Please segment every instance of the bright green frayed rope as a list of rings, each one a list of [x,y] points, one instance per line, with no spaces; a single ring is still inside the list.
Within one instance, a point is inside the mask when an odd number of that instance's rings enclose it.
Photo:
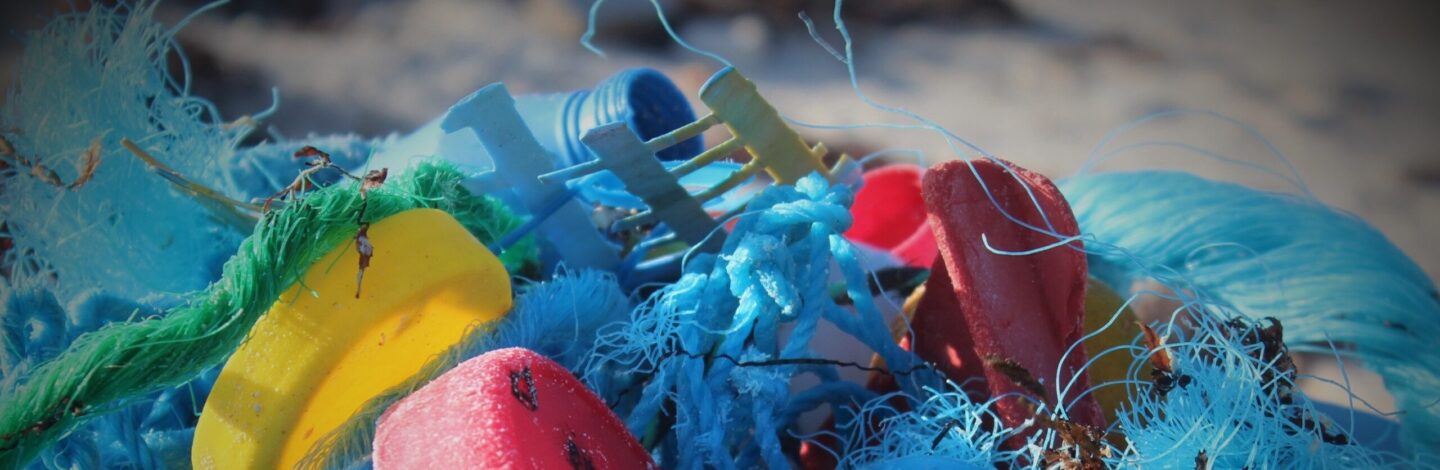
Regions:
[[[225,265],[221,279],[165,315],[115,324],[78,338],[66,351],[35,369],[23,383],[6,385],[1,394],[4,405],[0,412],[0,468],[19,468],[87,419],[123,407],[128,402],[155,391],[189,382],[203,371],[223,362],[243,341],[251,327],[285,290],[302,277],[311,264],[339,245],[351,243],[358,227],[356,218],[363,205],[365,222],[372,222],[409,209],[438,208],[451,214],[484,244],[492,243],[520,223],[495,199],[472,195],[461,186],[463,175],[447,164],[422,164],[361,197],[358,184],[336,185],[310,193],[263,217],[253,233]],[[536,253],[533,242],[527,239],[499,256],[512,272],[533,265]]]

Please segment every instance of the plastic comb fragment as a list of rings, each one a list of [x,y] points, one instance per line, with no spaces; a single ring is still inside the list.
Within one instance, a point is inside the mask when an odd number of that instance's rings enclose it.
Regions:
[[[583,141],[597,156],[597,161],[623,181],[628,192],[640,198],[649,206],[649,210],[621,221],[615,230],[624,230],[628,227],[646,222],[663,222],[681,239],[692,245],[702,245],[709,236],[711,247],[705,251],[716,251],[724,242],[724,234],[710,235],[718,225],[704,210],[700,201],[690,195],[679,183],[677,177],[667,170],[638,136],[622,123],[612,123],[595,129],[584,136]]]
[[[586,209],[574,201],[562,203],[556,210],[546,210],[568,191],[564,184],[541,180],[538,176],[554,170],[553,159],[534,137],[516,110],[514,100],[502,83],[494,83],[479,90],[452,106],[440,126],[446,133],[473,132],[494,161],[495,172],[509,187],[532,216],[545,219],[537,225],[544,239],[565,242],[552,244],[561,259],[570,267],[612,270],[620,263],[616,250],[606,243],[592,222]],[[442,141],[442,151],[447,142]]]
[[[735,137],[779,184],[792,184],[814,171],[829,175],[829,171],[821,160],[827,152],[822,143],[812,148],[791,128],[781,118],[777,110],[759,94],[755,84],[739,73],[736,69],[727,67],[718,72],[700,90],[700,98],[712,111],[714,116],[726,126]]]

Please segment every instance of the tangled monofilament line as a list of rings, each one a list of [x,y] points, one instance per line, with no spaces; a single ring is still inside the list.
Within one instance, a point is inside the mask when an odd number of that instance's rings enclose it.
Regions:
[[[1353,346],[1353,351],[1341,351],[1380,373],[1403,413],[1404,436],[1418,451],[1440,452],[1440,406],[1434,391],[1440,388],[1440,352],[1429,345],[1440,333],[1440,302],[1433,280],[1378,231],[1353,215],[1344,214],[1311,199],[1262,191],[1182,173],[1153,171],[1089,175],[1062,180],[1059,185],[1069,200],[1085,235],[1105,243],[1089,243],[1092,273],[1110,285],[1124,288],[1155,281],[1200,303],[1252,318],[1274,317],[1284,324],[1287,342],[1293,350],[1331,353],[1330,342]]]

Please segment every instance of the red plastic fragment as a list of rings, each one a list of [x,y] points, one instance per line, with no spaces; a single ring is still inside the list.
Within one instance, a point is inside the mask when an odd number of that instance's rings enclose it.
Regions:
[[[941,301],[922,303],[914,320],[917,345],[930,345],[931,337],[946,344],[943,356],[931,346],[916,350],[923,358],[963,374],[975,369],[965,361],[980,361],[990,396],[1021,393],[1054,406],[1067,406],[1070,421],[1103,428],[1104,418],[1097,401],[1088,396],[1074,401],[1090,385],[1081,368],[1087,359],[1083,348],[1077,347],[1066,356],[1066,350],[1082,338],[1087,267],[1081,241],[1028,255],[997,254],[984,247],[982,236],[997,250],[1025,251],[1057,243],[1060,239],[1018,224],[1003,215],[1068,237],[1080,231],[1066,200],[1052,182],[1043,176],[1004,161],[980,160],[952,161],[932,167],[924,177],[924,199],[949,283],[933,273],[925,296],[944,295],[947,288],[954,298],[953,306]],[[997,402],[997,412],[1006,425],[1015,426],[1032,416],[1032,405],[1017,397]],[[1038,397],[1016,379],[1012,365],[1020,366],[1044,384],[1045,397]],[[1056,403],[1057,365],[1059,386],[1063,388],[1075,375],[1079,376],[1060,405]],[[952,347],[961,364],[950,365]],[[969,347],[973,354],[959,353]]]
[[[392,406],[381,418],[374,443],[374,467],[378,470],[391,469],[492,468],[551,468],[610,469],[655,468],[654,462],[642,446],[598,397],[560,365],[527,349],[513,348],[493,351],[467,361]]]
[[[928,267],[938,252],[934,237],[928,225],[921,192],[922,168],[912,165],[892,165],[866,172],[863,176],[865,182],[855,196],[855,200],[850,209],[853,219],[852,227],[845,232],[845,237],[853,241],[888,251],[909,266]]]
[[[930,362],[978,399],[1010,394],[1023,395],[1054,406],[1057,364],[1062,387],[1079,373],[1065,400],[1070,421],[1099,428],[1106,424],[1098,402],[1089,396],[1074,398],[1090,386],[1081,368],[1087,359],[1084,349],[1078,346],[1065,357],[1065,350],[1082,338],[1087,266],[1080,241],[1034,254],[1019,256],[992,253],[982,241],[982,234],[996,250],[1023,251],[1055,244],[1059,239],[1028,228],[1005,217],[1005,213],[1024,223],[1068,236],[1080,232],[1072,212],[1058,189],[1046,177],[1001,160],[950,161],[930,168],[923,177],[923,199],[938,250],[924,296],[911,319],[911,337],[900,338],[901,347]],[[834,438],[822,437],[802,443],[800,460],[805,469],[835,468],[835,459],[818,445],[837,450]],[[995,409],[1005,425],[1017,426],[1034,415],[1032,402],[1013,396],[998,402]],[[1015,364],[1043,383],[1044,397],[1035,396],[1030,387],[1016,381]],[[893,377],[886,374],[874,374],[866,387],[881,393],[897,390]],[[856,211],[858,224],[866,210]]]

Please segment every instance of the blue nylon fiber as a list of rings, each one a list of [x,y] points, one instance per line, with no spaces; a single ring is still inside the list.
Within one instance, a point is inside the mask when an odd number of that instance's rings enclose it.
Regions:
[[[975,403],[965,393],[952,389],[927,389],[925,399],[913,410],[901,412],[893,407],[893,394],[880,397],[862,405],[856,418],[837,428],[840,444],[840,449],[829,449],[837,454],[841,468],[886,469],[911,468],[948,468],[965,469],[994,468],[998,466],[1018,466],[1019,452],[1002,450],[1001,444],[1013,431],[998,424],[1000,419],[989,410],[990,403]]]
[[[493,332],[483,335],[465,348],[464,357],[474,357],[494,350],[513,347],[523,347],[544,355],[572,371],[578,372],[601,327],[624,319],[629,314],[632,304],[612,275],[593,270],[570,270],[561,268],[552,279],[528,285],[517,297],[514,306]]]
[[[1261,380],[1266,372],[1278,372],[1276,364],[1257,359],[1259,345],[1245,343],[1222,323],[1197,316],[1194,334],[1188,338],[1176,329],[1167,329],[1174,337],[1165,348],[1174,361],[1174,370],[1189,377],[1191,381],[1159,397],[1143,389],[1131,389],[1131,398],[1115,424],[1130,445],[1106,463],[1119,468],[1172,468],[1193,466],[1202,451],[1213,468],[1322,468],[1328,466],[1355,468],[1435,468],[1427,459],[1415,456],[1408,458],[1359,445],[1330,443],[1319,438],[1323,432],[1350,435],[1350,431],[1322,418],[1306,420],[1296,418],[1322,416],[1311,401],[1296,390],[1287,401],[1281,392],[1295,386],[1289,379]],[[1148,353],[1139,359],[1148,360]]]
[[[1415,450],[1434,454],[1440,447],[1440,404],[1435,391],[1440,389],[1440,352],[1431,344],[1440,332],[1440,306],[1434,284],[1425,273],[1379,232],[1356,217],[1335,210],[1307,198],[1265,192],[1177,172],[1108,173],[1075,177],[1059,182],[1086,236],[1101,243],[1089,243],[1091,273],[1122,292],[1139,282],[1154,280],[1214,310],[1256,318],[1273,317],[1283,323],[1285,340],[1292,350],[1330,352],[1329,342],[1353,346],[1353,351],[1342,351],[1380,373],[1400,409],[1405,441]]]
[[[29,468],[70,469],[105,468],[161,469],[186,468],[190,465],[190,451],[194,430],[203,402],[220,371],[216,367],[190,383],[153,394],[117,412],[98,418],[76,430],[56,445],[42,453]]]
[[[0,189],[5,195],[0,214],[14,243],[4,263],[15,268],[14,277],[56,278],[55,294],[64,302],[92,286],[104,285],[112,295],[133,299],[155,294],[179,294],[201,289],[218,276],[220,266],[238,244],[241,235],[215,222],[201,205],[176,191],[118,143],[126,137],[174,169],[200,183],[229,192],[220,169],[249,128],[245,125],[225,126],[211,103],[188,95],[188,77],[171,77],[165,64],[175,49],[174,31],[152,20],[155,2],[143,1],[114,7],[99,5],[84,12],[59,15],[45,27],[25,35],[26,50],[14,72],[15,83],[0,110],[0,135],[14,148],[14,155],[2,156],[13,164],[23,158],[33,165],[11,165],[0,173]],[[98,145],[98,166],[89,182],[75,186],[82,178],[92,145]],[[34,174],[53,171],[65,188]]]
[[[155,306],[143,305],[108,295],[96,290],[84,292],[66,306],[62,305],[56,295],[49,289],[33,285],[13,285],[0,278],[0,334],[0,344],[0,383],[23,382],[30,368],[56,355],[82,334],[93,331],[110,322],[158,314],[161,310]]]

